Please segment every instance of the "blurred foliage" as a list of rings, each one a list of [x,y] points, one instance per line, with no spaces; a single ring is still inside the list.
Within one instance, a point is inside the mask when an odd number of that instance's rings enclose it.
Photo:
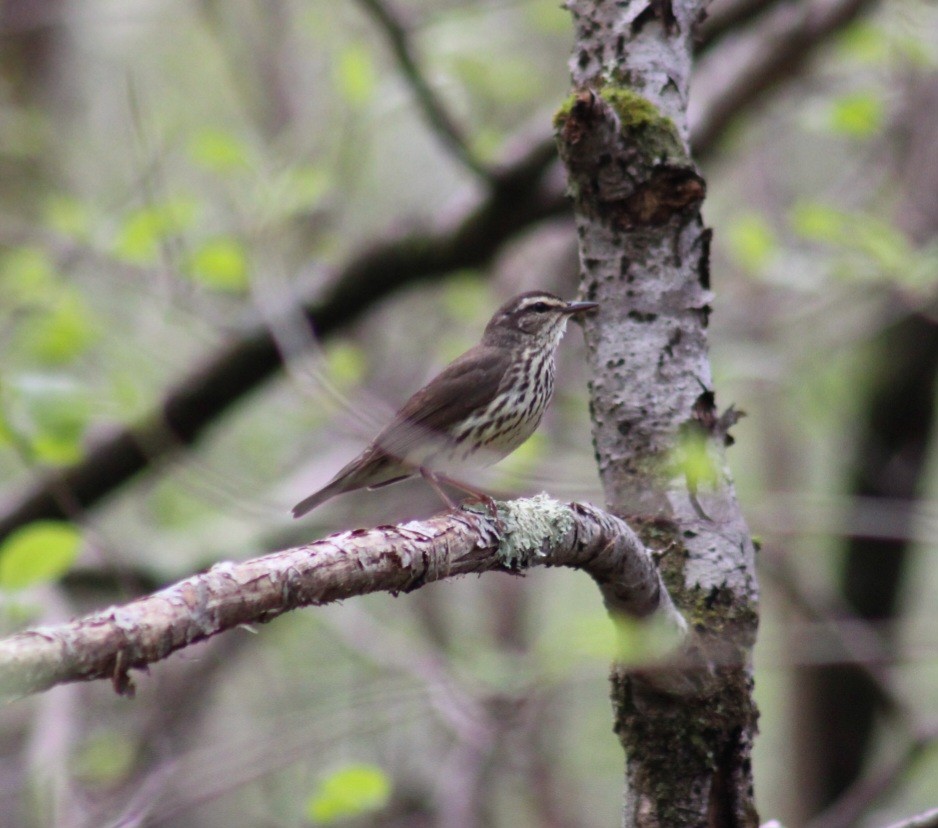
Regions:
[[[147,205],[134,210],[123,218],[114,242],[114,254],[119,258],[134,264],[145,265],[157,262],[162,245],[195,225],[198,217],[198,205],[195,199],[178,197],[159,204]]]
[[[75,560],[80,546],[80,537],[77,529],[72,524],[56,521],[37,521],[15,531],[0,544],[0,588],[7,590],[18,590],[57,579],[69,569]]]
[[[832,255],[831,273],[846,279],[873,279],[888,286],[915,289],[921,292],[922,299],[927,300],[934,290],[938,268],[938,242],[922,247],[914,247],[904,233],[891,222],[866,212],[846,211],[817,202],[801,202],[794,205],[791,212],[791,227],[803,239],[824,244]]]
[[[341,342],[329,347],[327,354],[327,362],[329,377],[341,388],[348,388],[360,384],[364,378],[367,361],[367,357],[363,350],[350,342]]]
[[[339,54],[336,64],[336,85],[338,93],[353,107],[363,107],[373,95],[377,86],[377,75],[370,49],[365,43],[353,42],[343,48]]]
[[[558,624],[550,624],[540,631],[535,643],[535,649],[539,662],[539,667],[559,681],[589,664],[598,669],[613,662],[628,667],[650,667],[673,648],[676,635],[675,629],[662,619],[641,620],[620,616],[613,617],[611,624],[609,615],[597,607],[592,613],[584,610]]]
[[[0,583],[6,591],[51,584],[80,563],[114,572],[139,568],[169,581],[220,559],[247,557],[344,527],[394,522],[440,508],[419,482],[351,495],[294,524],[288,507],[346,463],[371,435],[371,428],[443,364],[474,343],[494,307],[514,291],[543,286],[569,296],[575,289],[572,224],[551,224],[515,241],[490,271],[449,274],[394,296],[316,353],[303,317],[284,322],[280,312],[298,297],[323,295],[334,268],[392,233],[448,224],[480,188],[427,127],[381,33],[355,3],[231,0],[193,4],[141,0],[116,13],[113,4],[81,0],[62,19],[68,47],[56,47],[49,87],[28,101],[0,83],[0,475],[3,503],[13,502],[38,473],[81,459],[90,443],[156,408],[167,389],[258,319],[270,325],[290,369],[229,412],[199,443],[82,517],[111,551],[108,563],[83,550],[74,524],[36,524],[9,538],[0,551]],[[455,717],[490,753],[492,772],[485,785],[493,824],[538,825],[535,760],[544,760],[583,828],[615,821],[621,793],[621,755],[610,725],[605,679],[612,654],[634,664],[655,655],[658,632],[609,625],[593,584],[576,574],[552,571],[527,575],[508,600],[492,578],[434,585],[411,596],[355,601],[374,622],[365,633],[337,609],[339,634],[310,610],[281,619],[233,655],[187,657],[153,668],[133,706],[112,698],[104,685],[82,687],[60,741],[70,758],[68,785],[118,789],[138,757],[136,734],[160,721],[151,780],[169,766],[196,768],[166,784],[204,825],[367,819],[407,788],[440,805],[439,776],[453,756]],[[700,161],[709,186],[705,220],[714,227],[712,344],[721,409],[733,401],[750,414],[735,427],[730,460],[752,528],[820,595],[829,589],[849,511],[842,492],[875,340],[897,314],[928,309],[935,299],[938,245],[914,242],[901,222],[903,138],[912,127],[911,82],[938,70],[938,14],[928,2],[896,0],[839,36],[799,81],[746,114],[715,154]],[[568,92],[569,15],[554,2],[400,2],[418,62],[475,153],[497,164],[549,131],[550,116]],[[557,400],[538,434],[485,479],[500,488],[601,502],[586,411],[580,332],[573,325],[562,348]],[[791,667],[811,654],[783,638],[791,620],[764,578],[765,601],[756,676],[762,717],[755,771],[764,813],[796,821],[791,779]],[[934,596],[938,578],[933,556],[924,557],[907,597],[908,622],[921,646],[897,654],[910,695],[935,708]],[[43,724],[37,708],[6,708],[0,732],[18,774],[44,775],[27,748]],[[713,468],[703,442],[689,440],[675,464],[704,485]],[[898,818],[929,802],[925,785],[896,790],[880,809]],[[166,710],[164,682],[183,684],[189,719]],[[58,592],[40,622],[91,607]],[[732,74],[736,57],[718,47],[701,62],[700,84],[708,83],[707,61]],[[511,703],[534,698],[536,727],[527,730]],[[348,765],[348,756],[375,756],[376,765]],[[924,491],[930,509],[936,486],[934,467]]]
[[[239,135],[217,128],[209,128],[195,131],[190,141],[188,149],[191,159],[197,164],[207,170],[222,175],[236,173],[251,166],[252,154]]]
[[[778,249],[778,241],[772,228],[763,217],[754,214],[739,217],[727,225],[726,232],[728,251],[741,267],[757,274],[766,266]]]
[[[875,95],[865,92],[857,92],[842,97],[832,102],[829,118],[829,126],[833,132],[856,138],[865,138],[870,136],[882,126],[885,115],[882,103]]]
[[[243,246],[236,240],[229,238],[217,238],[201,244],[193,253],[188,264],[188,270],[193,278],[207,287],[217,290],[239,292],[245,290],[249,287],[246,255]]]
[[[54,465],[63,465],[79,460],[83,453],[82,439],[92,416],[91,390],[67,374],[46,372],[15,375],[0,387],[0,401],[7,432],[12,438],[7,446],[22,459]]]
[[[691,492],[695,493],[700,489],[714,489],[720,476],[716,458],[706,434],[698,427],[686,430],[681,436],[671,459],[671,465],[675,471],[684,477]]]
[[[34,247],[11,248],[0,259],[0,284],[10,303],[5,309],[9,331],[8,350],[32,366],[55,367],[69,363],[91,347],[98,339],[98,321],[92,308],[83,294],[60,277],[51,258],[44,250]]]
[[[112,730],[100,729],[89,735],[79,747],[73,759],[74,771],[79,780],[90,786],[100,786],[113,785],[125,777],[131,769],[137,753],[133,740],[126,735]]]
[[[391,793],[391,781],[380,767],[363,764],[353,764],[337,770],[322,779],[307,804],[307,815],[312,824],[329,825],[346,819],[378,810],[385,806]]]

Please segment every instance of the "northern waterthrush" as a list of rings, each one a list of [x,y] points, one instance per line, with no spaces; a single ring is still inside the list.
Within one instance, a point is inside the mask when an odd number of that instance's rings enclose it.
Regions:
[[[518,295],[501,306],[487,324],[480,343],[456,359],[405,403],[390,423],[361,454],[340,470],[326,486],[294,506],[293,517],[300,517],[333,496],[361,488],[377,488],[421,473],[448,504],[453,505],[440,484],[448,484],[492,505],[491,498],[451,477],[462,469],[484,467],[507,456],[529,438],[538,425],[553,393],[556,350],[571,316],[598,307],[595,302],[567,302],[548,292],[534,291]]]

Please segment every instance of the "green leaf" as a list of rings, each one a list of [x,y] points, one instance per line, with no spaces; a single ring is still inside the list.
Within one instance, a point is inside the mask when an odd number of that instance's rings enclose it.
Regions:
[[[756,272],[764,268],[777,249],[777,241],[772,229],[762,216],[754,214],[739,217],[730,223],[727,229],[727,237],[730,253],[741,266],[750,271]]]
[[[219,129],[206,128],[201,130],[194,135],[188,147],[189,155],[196,164],[210,171],[218,173],[229,173],[236,170],[249,167],[251,154],[246,144],[233,134]]]
[[[6,446],[16,444],[18,437],[16,432],[11,425],[4,411],[0,410],[0,446]]]
[[[11,249],[0,257],[0,284],[2,284],[4,296],[7,301],[32,302],[45,300],[54,290],[56,282],[56,271],[53,261],[46,251],[39,248],[26,246]]]
[[[308,819],[317,824],[332,824],[340,820],[380,810],[388,801],[391,791],[391,782],[382,769],[376,766],[367,764],[351,764],[333,773],[321,781],[316,790],[307,802],[306,813]]]
[[[549,656],[569,671],[576,663],[584,659],[591,660],[596,659],[605,663],[610,660],[615,650],[614,626],[610,622],[609,614],[597,612],[585,612],[576,614],[566,621],[562,629],[556,631],[557,635],[551,642],[543,642],[549,651]]]
[[[62,285],[57,299],[51,306],[38,313],[23,326],[21,335],[17,337],[17,343],[36,361],[47,366],[57,366],[66,364],[85,352],[100,336],[100,328],[92,311],[78,294],[69,291]]]
[[[877,26],[865,21],[859,21],[846,29],[840,36],[837,43],[837,50],[842,58],[851,59],[860,63],[871,65],[882,63],[890,57],[890,45],[888,37],[881,26]]]
[[[372,97],[376,84],[376,73],[370,52],[365,45],[358,43],[351,43],[340,51],[336,65],[336,81],[338,89],[349,105],[360,106],[366,103]]]
[[[48,197],[43,206],[44,218],[49,227],[58,232],[69,237],[84,240],[89,238],[92,223],[90,210],[83,202],[69,195],[58,194]]]
[[[327,352],[327,365],[330,376],[337,384],[347,387],[359,384],[363,378],[367,364],[367,360],[364,351],[356,345],[346,342],[342,342],[330,347]]]
[[[86,390],[68,379],[46,374],[29,374],[16,377],[5,385],[5,395],[9,398],[13,421],[22,420],[24,424],[17,431],[18,436],[27,441],[34,460],[52,464],[64,464],[76,461],[82,456],[82,440],[90,415],[89,395]]]
[[[858,249],[871,258],[876,265],[887,274],[893,276],[900,276],[915,255],[911,245],[903,232],[890,223],[873,216],[862,215],[857,217],[851,235]]]
[[[311,209],[319,204],[332,185],[331,177],[324,168],[309,165],[291,168],[284,182],[283,190],[280,195],[290,209],[290,213]]]
[[[60,432],[47,432],[36,435],[30,443],[30,449],[33,457],[36,461],[52,466],[64,466],[72,464],[80,460],[84,454],[80,440],[81,434],[77,429],[74,433]]]
[[[570,23],[569,15],[561,4],[532,4],[519,7],[524,15],[525,23],[533,28],[536,32],[545,34],[566,36],[569,31]]]
[[[701,484],[714,485],[718,480],[718,470],[708,446],[708,441],[704,435],[695,431],[689,431],[681,436],[675,454],[677,465],[693,491]]]
[[[483,161],[492,162],[498,158],[505,144],[505,132],[495,127],[490,125],[478,127],[470,137],[470,149],[475,156]]]
[[[476,270],[465,270],[451,276],[448,280],[442,294],[443,307],[453,319],[468,323],[489,318],[491,311],[492,297],[487,283]]]
[[[0,293],[21,313],[12,320],[17,332],[11,337],[14,349],[21,349],[32,360],[47,365],[60,365],[68,362],[85,350],[98,339],[98,327],[92,311],[79,292],[68,283],[58,278],[53,261],[45,251],[31,247],[14,248],[0,258]]]
[[[934,71],[938,63],[938,50],[933,39],[923,38],[914,32],[909,34],[896,36],[893,43],[896,53],[916,71],[922,73]]]
[[[125,777],[132,768],[136,752],[134,742],[126,736],[113,730],[100,730],[87,738],[81,746],[73,761],[75,774],[85,783],[91,785],[108,785],[119,781]]]
[[[289,167],[269,179],[269,185],[262,192],[261,210],[266,221],[273,223],[300,213],[306,213],[317,207],[332,188],[333,181],[329,171],[322,167],[311,165]]]
[[[513,104],[518,105],[537,96],[542,77],[536,67],[528,60],[522,57],[509,58],[503,55],[497,66],[493,65],[492,61],[478,53],[462,53],[448,61],[449,68],[462,82],[465,87],[473,89],[490,100],[503,104]]]
[[[125,218],[116,238],[114,251],[117,256],[131,263],[143,265],[157,261],[161,243],[172,236],[177,235],[192,225],[197,215],[197,206],[194,200],[179,198],[156,205],[143,207],[131,213]]]
[[[845,213],[829,206],[815,202],[801,202],[794,207],[791,213],[791,223],[793,230],[807,240],[831,243],[841,241],[844,235],[848,217]]]
[[[80,546],[80,535],[75,526],[67,522],[55,521],[37,521],[15,531],[0,545],[0,587],[9,590],[16,590],[56,579],[66,572],[75,560]]]
[[[189,260],[189,273],[197,281],[212,289],[222,291],[238,292],[246,290],[249,284],[246,257],[243,246],[236,240],[231,238],[218,238],[204,244],[196,250]]]
[[[680,643],[681,633],[674,625],[660,615],[655,615],[648,619],[640,619],[618,614],[612,618],[615,631],[615,647],[613,660],[620,664],[629,665],[648,665],[666,656]]]
[[[867,137],[879,129],[884,121],[884,110],[882,101],[871,93],[862,92],[848,95],[841,98],[833,103],[829,115],[829,129],[835,133],[857,138]]]
[[[791,214],[792,228],[806,239],[830,245],[842,251],[844,258],[836,270],[847,276],[877,279],[885,277],[904,282],[908,279],[918,254],[901,230],[889,222],[870,214],[845,212],[818,203],[803,203],[795,207]],[[918,274],[911,274],[912,282],[918,280]]]
[[[664,656],[678,643],[679,633],[667,620],[656,616],[651,619],[635,619],[619,615],[610,616],[600,612],[583,612],[566,619],[561,628],[548,630],[538,638],[537,650],[546,667],[558,675],[568,675],[575,672],[584,661],[599,661],[607,664],[611,659],[622,665],[636,665],[649,664]]]

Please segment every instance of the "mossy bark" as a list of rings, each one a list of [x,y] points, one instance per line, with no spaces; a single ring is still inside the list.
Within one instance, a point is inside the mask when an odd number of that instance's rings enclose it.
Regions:
[[[756,826],[758,819],[753,802],[751,756],[757,713],[752,697],[751,655],[757,620],[754,550],[723,456],[734,412],[717,415],[708,357],[707,331],[711,300],[709,264],[710,233],[700,215],[706,185],[691,160],[687,144],[686,108],[693,28],[703,3],[692,0],[610,2],[569,0],[578,34],[571,65],[575,89],[554,119],[576,214],[583,296],[600,303],[600,312],[584,323],[592,371],[591,406],[596,455],[610,511],[631,520],[647,545],[660,550],[662,574],[674,601],[694,629],[696,658],[670,669],[687,673],[683,692],[666,692],[646,673],[613,668],[612,689],[615,727],[626,753],[625,826]],[[691,445],[698,446],[710,468],[703,477],[692,471]]]

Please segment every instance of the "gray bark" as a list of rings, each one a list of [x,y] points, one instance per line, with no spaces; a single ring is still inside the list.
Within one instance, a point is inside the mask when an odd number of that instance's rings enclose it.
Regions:
[[[499,504],[500,528],[489,515],[463,510],[401,525],[344,531],[310,544],[242,562],[220,562],[207,571],[120,607],[111,607],[70,623],[33,629],[0,640],[0,697],[40,691],[64,682],[110,678],[119,693],[133,695],[130,669],[146,667],[193,643],[244,624],[265,622],[300,606],[319,605],[377,591],[406,592],[436,580],[485,571],[519,571],[534,566],[566,566],[585,570],[596,580],[610,607],[633,618],[659,618],[675,632],[674,647],[689,647],[686,622],[676,610],[647,549],[622,521],[586,504],[563,505],[545,496]]]
[[[703,4],[694,0],[632,0],[628,2],[569,0],[577,35],[571,65],[575,92],[556,115],[557,138],[575,205],[584,297],[600,302],[600,312],[584,322],[592,373],[591,398],[594,443],[609,510],[632,520],[646,543],[660,550],[662,573],[674,600],[692,624],[709,673],[681,664],[686,682],[674,681],[675,693],[648,686],[647,675],[616,669],[613,678],[614,725],[626,752],[625,826],[757,826],[752,790],[751,751],[758,716],[752,697],[751,653],[757,621],[754,549],[722,455],[735,412],[717,415],[707,352],[707,327],[710,310],[709,232],[699,214],[706,187],[689,156],[686,114],[693,30]]]

